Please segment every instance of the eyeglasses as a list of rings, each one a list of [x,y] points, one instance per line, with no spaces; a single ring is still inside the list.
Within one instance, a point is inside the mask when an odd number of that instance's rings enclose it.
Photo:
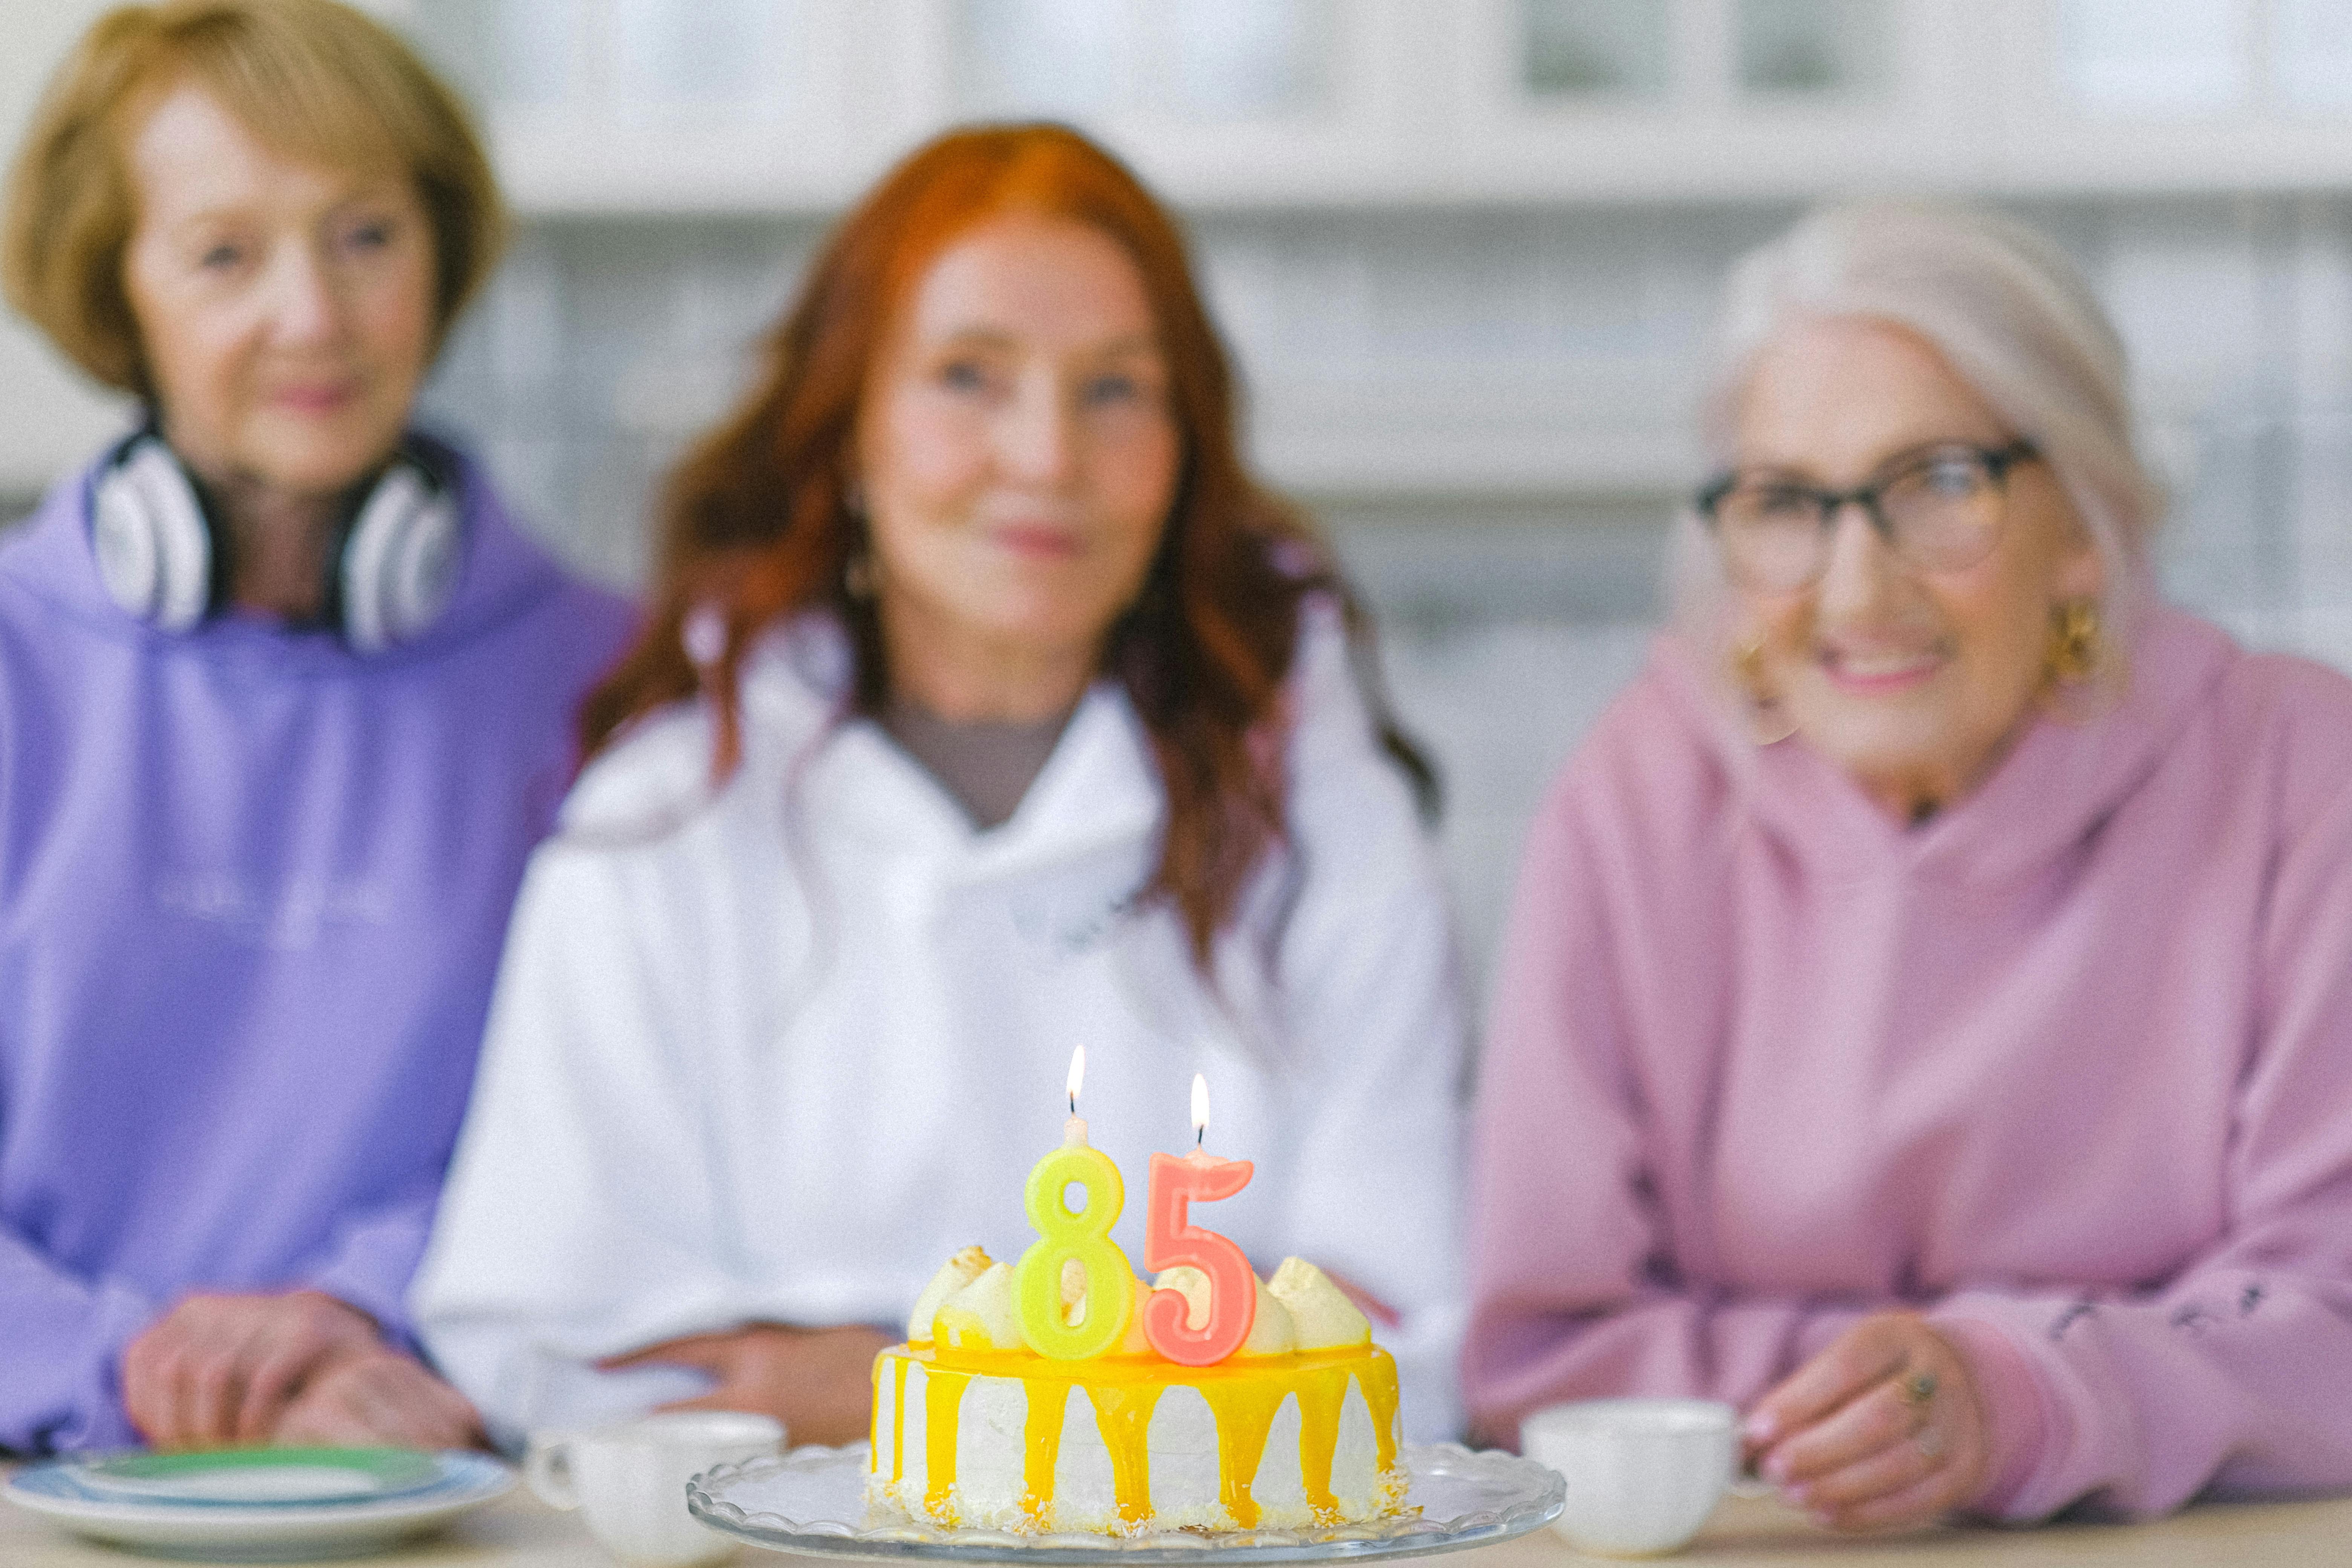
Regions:
[[[1842,491],[1819,489],[1780,477],[1728,473],[1696,494],[1694,504],[1719,542],[1729,575],[1742,586],[1768,593],[1791,593],[1817,583],[1827,568],[1835,520],[1845,505],[1858,505],[1895,555],[1917,570],[1938,572],[1963,569],[1984,559],[1998,537],[2006,512],[2006,479],[2011,468],[2040,457],[2032,443],[2020,439],[1998,449],[1948,442],[1901,458],[1865,485]]]

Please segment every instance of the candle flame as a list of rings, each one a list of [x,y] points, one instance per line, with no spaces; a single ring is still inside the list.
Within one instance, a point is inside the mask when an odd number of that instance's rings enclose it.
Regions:
[[[1083,1044],[1079,1044],[1074,1049],[1066,1082],[1067,1093],[1071,1114],[1076,1115],[1076,1103],[1081,1089],[1085,1073],[1086,1055]]]
[[[1196,1073],[1192,1086],[1192,1120],[1196,1137],[1196,1146],[1202,1141],[1210,1118],[1208,1092],[1204,1075]]]

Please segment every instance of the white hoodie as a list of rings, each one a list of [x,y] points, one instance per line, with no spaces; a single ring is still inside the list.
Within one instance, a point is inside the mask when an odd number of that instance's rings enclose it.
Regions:
[[[536,1426],[636,1410],[699,1386],[684,1369],[604,1375],[585,1363],[672,1337],[751,1322],[898,1324],[937,1267],[972,1242],[1010,1261],[1034,1239],[1022,1205],[1028,1169],[1061,1141],[1071,1047],[1089,1053],[1080,1112],[1128,1184],[1116,1237],[1139,1271],[1149,1152],[1190,1147],[1189,1080],[1205,1071],[1213,1099],[1209,1151],[1255,1163],[1248,1189],[1192,1216],[1242,1244],[1263,1275],[1295,1252],[1395,1305],[1403,1321],[1375,1333],[1399,1358],[1408,1436],[1452,1436],[1457,1428],[1460,996],[1439,871],[1402,776],[1378,748],[1331,610],[1307,611],[1291,679],[1288,843],[1263,866],[1218,944],[1214,988],[1192,966],[1176,913],[1135,899],[1153,869],[1164,803],[1141,725],[1115,683],[1091,689],[1012,819],[977,831],[937,783],[869,721],[842,718],[847,661],[835,624],[812,616],[771,637],[745,661],[742,766],[713,793],[709,711],[687,703],[651,718],[588,770],[528,872],[510,931],[473,1100],[412,1303],[431,1353],[506,1441]]]

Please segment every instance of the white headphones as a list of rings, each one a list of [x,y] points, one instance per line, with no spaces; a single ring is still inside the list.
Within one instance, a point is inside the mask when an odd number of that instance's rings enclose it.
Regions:
[[[184,633],[196,627],[215,606],[224,585],[216,581],[220,558],[210,524],[189,475],[160,435],[144,430],[123,444],[97,477],[93,489],[92,542],[100,577],[110,595],[127,612],[167,632]],[[358,653],[378,653],[418,634],[439,615],[456,584],[463,539],[459,510],[450,488],[417,458],[404,450],[369,492],[328,562],[327,595],[345,643]]]

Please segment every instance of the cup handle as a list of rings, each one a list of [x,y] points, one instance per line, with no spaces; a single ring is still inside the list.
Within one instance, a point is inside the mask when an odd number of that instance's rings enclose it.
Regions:
[[[1773,1483],[1766,1479],[1743,1459],[1740,1442],[1735,1434],[1728,1453],[1724,1489],[1731,1496],[1745,1499],[1763,1498],[1776,1495],[1779,1489]]]
[[[550,1507],[565,1511],[574,1510],[581,1505],[570,1469],[572,1440],[569,1436],[561,1436],[531,1442],[525,1459],[525,1480],[530,1490]]]

